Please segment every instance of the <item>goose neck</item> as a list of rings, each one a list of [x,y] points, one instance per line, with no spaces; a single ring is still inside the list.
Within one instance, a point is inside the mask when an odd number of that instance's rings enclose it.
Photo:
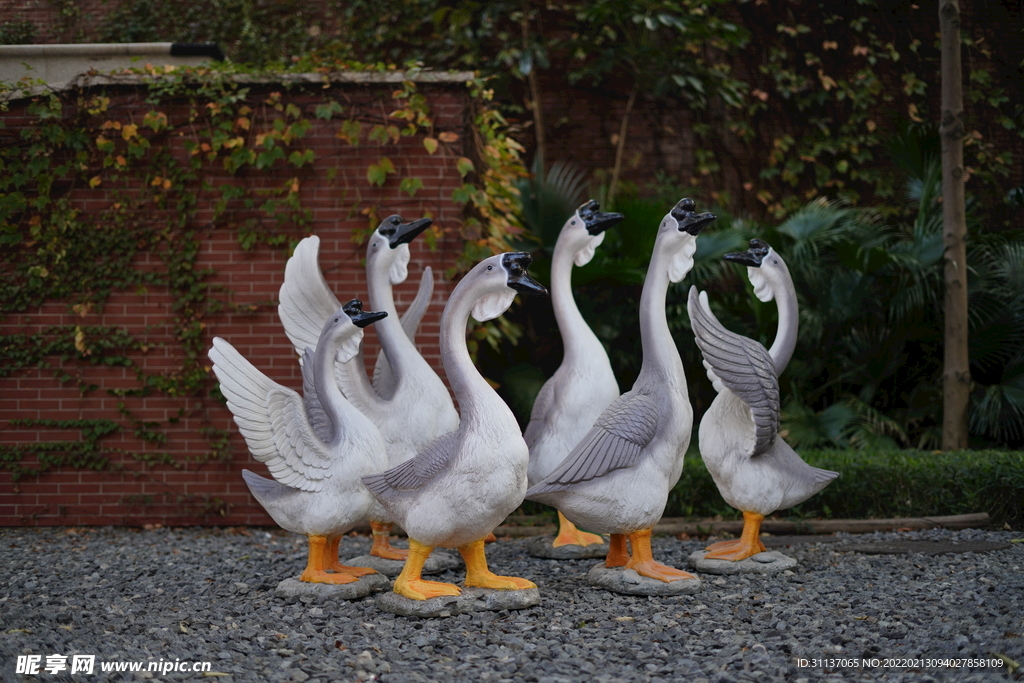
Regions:
[[[395,376],[400,379],[403,372],[407,370],[410,359],[419,354],[414,345],[402,328],[395,304],[389,273],[385,270],[371,267],[367,269],[368,273],[367,286],[371,310],[387,312],[387,316],[373,325]]]
[[[795,349],[798,333],[798,304],[794,285],[788,273],[784,273],[780,285],[774,288],[778,314],[778,326],[777,333],[769,352],[779,376],[788,364]]]
[[[487,420],[489,416],[488,409],[500,404],[504,411],[508,409],[477,369],[470,356],[466,341],[467,326],[473,304],[475,300],[470,284],[464,279],[454,290],[442,314],[439,345],[441,358],[449,383],[459,405],[461,418],[460,425],[472,424],[479,419]]]
[[[666,298],[670,281],[668,275],[668,258],[656,248],[644,282],[640,303],[640,328],[643,356],[641,376],[651,375],[665,379],[671,379],[682,377],[683,370],[680,356],[668,325],[666,310]]]
[[[347,416],[350,411],[354,410],[345,398],[334,378],[334,363],[339,347],[337,343],[322,344],[318,344],[313,357],[313,378],[318,400],[332,426],[335,442],[341,439],[346,430]]]
[[[559,249],[557,245],[552,262],[550,291],[554,315],[563,340],[565,362],[571,362],[592,352],[595,344],[600,345],[599,341],[580,312],[573,295],[571,277],[574,256],[569,249]]]

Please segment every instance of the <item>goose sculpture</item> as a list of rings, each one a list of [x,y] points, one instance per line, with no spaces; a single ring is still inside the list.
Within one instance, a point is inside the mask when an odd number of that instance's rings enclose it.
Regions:
[[[270,480],[244,469],[242,474],[253,496],[282,528],[308,537],[308,561],[299,579],[306,582],[336,584],[350,583],[375,570],[342,565],[338,561],[338,546],[341,536],[366,517],[375,500],[360,480],[362,476],[385,469],[388,462],[383,438],[373,423],[345,400],[334,380],[335,359],[343,361],[355,356],[364,327],[385,317],[385,312],[364,312],[360,301],[352,300],[329,316],[317,340],[315,352],[307,348],[304,366],[304,397],[266,377],[225,340],[217,337],[208,354],[230,411],[254,458],[266,464],[274,479]]]
[[[556,242],[552,259],[550,291],[556,321],[563,340],[564,354],[562,363],[552,377],[545,382],[536,398],[524,438],[530,450],[528,477],[530,486],[538,483],[556,467],[591,428],[598,417],[621,394],[606,351],[579,311],[572,293],[571,274],[573,265],[582,266],[589,262],[604,238],[604,231],[621,221],[623,214],[601,212],[598,202],[591,200],[580,206],[565,223]],[[601,536],[581,531],[558,511],[559,530],[552,543],[553,547],[604,544]]]
[[[375,326],[384,358],[379,358],[376,369],[377,386],[370,382],[359,356],[354,362],[335,365],[337,380],[345,397],[376,425],[385,439],[390,468],[409,459],[437,437],[455,429],[460,421],[450,394],[444,383],[415,347],[410,334],[398,320],[392,287],[406,278],[410,241],[432,224],[427,218],[406,223],[396,214],[383,220],[369,238],[366,255],[367,286],[370,306],[389,315]],[[323,277],[317,261],[315,236],[304,240],[288,263],[280,294],[280,314],[286,330],[296,347],[308,341],[308,320],[322,314],[335,300]],[[404,560],[408,551],[390,545],[391,522],[380,505],[375,505],[369,516],[373,538],[370,555],[390,560]],[[423,316],[417,307],[413,314]]]
[[[612,403],[557,468],[527,491],[527,499],[551,505],[580,527],[611,535],[606,567],[624,566],[650,578],[668,582],[696,577],[652,559],[651,532],[664,511],[670,489],[678,481],[691,434],[692,414],[682,362],[668,326],[665,304],[669,283],[681,281],[692,267],[698,232],[717,217],[711,213],[696,213],[694,202],[685,197],[661,221],[640,301],[640,328],[643,356],[641,371],[631,390]]]
[[[740,561],[766,550],[760,539],[760,526],[763,519],[774,511],[796,505],[823,489],[838,473],[809,466],[778,434],[780,403],[778,376],[787,366],[795,347],[798,328],[797,294],[785,262],[766,242],[754,238],[748,251],[726,254],[724,259],[745,265],[756,296],[765,302],[775,299],[778,307],[778,332],[770,349],[724,328],[711,311],[706,293],[690,288],[688,310],[697,343],[702,353],[708,376],[718,394],[701,420],[698,436],[701,456],[725,501],[743,513],[744,525],[739,539],[715,543],[708,547],[704,559]]]
[[[523,439],[515,416],[473,365],[466,343],[466,327],[470,315],[480,322],[500,316],[511,304],[517,292],[539,295],[547,291],[526,274],[531,257],[524,253],[507,253],[489,257],[470,270],[453,290],[441,319],[440,344],[443,365],[462,412],[459,427],[427,444],[412,458],[384,472],[364,477],[363,481],[391,517],[405,529],[409,537],[409,557],[395,582],[393,591],[414,601],[462,593],[454,584],[422,580],[423,565],[435,547],[458,548],[466,564],[465,586],[514,590],[534,587],[533,583],[523,578],[498,576],[488,569],[484,548],[485,537],[522,502],[527,486],[528,449]]]

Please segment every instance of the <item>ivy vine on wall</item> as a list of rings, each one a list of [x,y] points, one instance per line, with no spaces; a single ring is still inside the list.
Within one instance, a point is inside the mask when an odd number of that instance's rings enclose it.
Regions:
[[[351,105],[330,83],[329,73],[341,70],[401,74],[395,67],[303,61],[294,71],[323,74],[318,84],[280,72],[252,72],[230,65],[196,68],[147,68],[115,84],[32,95],[19,113],[29,121],[0,135],[0,259],[0,316],[31,315],[56,301],[78,321],[103,309],[118,292],[170,292],[175,368],[152,373],[135,359],[150,350],[149,330],[134,334],[123,327],[79,324],[51,325],[31,334],[0,334],[0,378],[31,368],[45,369],[86,396],[102,390],[77,369],[92,366],[120,367],[134,376],[133,387],[104,390],[116,399],[120,418],[135,436],[157,447],[166,442],[167,423],[192,415],[213,384],[205,360],[205,319],[218,312],[255,313],[273,302],[233,307],[230,292],[213,284],[214,270],[200,266],[200,242],[213,231],[231,230],[244,251],[261,244],[286,251],[309,230],[311,214],[301,201],[300,186],[310,181],[316,152],[303,143],[315,120],[330,122],[340,145],[378,147],[381,154],[364,169],[368,187],[397,181],[401,191],[413,198],[425,186],[422,179],[394,164],[387,149],[404,138],[420,139],[425,153],[445,158],[463,180],[450,199],[465,207],[461,234],[465,246],[449,276],[492,253],[508,250],[510,240],[521,234],[515,180],[525,175],[516,144],[482,80],[467,82],[472,109],[471,139],[455,145],[465,131],[437,130],[427,97],[419,89],[414,68],[393,84],[389,107]],[[64,468],[110,469],[112,452],[102,441],[124,430],[120,421],[70,420],[49,426],[79,431],[80,438],[32,445],[0,446],[0,466],[16,479]],[[163,422],[141,419],[129,406],[129,399],[150,396],[182,398],[178,414]],[[191,462],[228,458],[227,434],[207,422],[202,430],[210,448]],[[135,459],[183,468],[190,463],[166,453],[132,453]],[[477,333],[480,338],[515,335],[515,329],[488,327]],[[373,207],[352,206],[354,213],[363,207],[373,226]],[[39,421],[22,421],[13,426],[48,426]],[[253,88],[253,82],[278,83],[271,88]]]

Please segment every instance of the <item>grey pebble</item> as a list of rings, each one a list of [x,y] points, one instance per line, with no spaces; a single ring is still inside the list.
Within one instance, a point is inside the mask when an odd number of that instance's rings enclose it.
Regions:
[[[180,671],[141,677],[114,674],[25,676],[14,673],[18,655],[95,655],[98,662],[207,662],[229,682],[440,681],[703,682],[859,681],[904,683],[1012,681],[1021,674],[1002,667],[905,667],[820,665],[813,660],[948,658],[1024,661],[1024,542],[984,553],[871,555],[843,550],[847,546],[902,540],[1008,543],[1024,533],[986,530],[938,530],[841,536],[838,542],[798,544],[779,549],[800,562],[795,568],[774,574],[702,575],[702,590],[689,596],[630,596],[590,587],[586,577],[594,561],[536,559],[527,552],[528,539],[502,539],[486,548],[491,570],[537,582],[540,603],[520,609],[464,613],[441,619],[403,617],[382,611],[373,595],[353,600],[322,600],[311,596],[283,599],[274,594],[278,582],[301,572],[306,560],[306,539],[277,530],[202,528],[43,528],[0,528],[0,681],[207,680]],[[703,543],[658,537],[653,540],[654,554],[661,561],[679,568]],[[367,553],[367,537],[343,537],[342,558]],[[461,582],[462,565],[437,575],[440,581]]]

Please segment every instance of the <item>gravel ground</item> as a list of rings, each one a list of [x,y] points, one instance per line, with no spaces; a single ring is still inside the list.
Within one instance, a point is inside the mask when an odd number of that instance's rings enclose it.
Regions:
[[[526,539],[502,540],[488,547],[492,569],[533,579],[541,587],[542,605],[517,612],[491,612],[429,620],[393,616],[379,611],[371,597],[353,602],[286,602],[273,595],[277,581],[297,574],[304,564],[305,540],[283,532],[258,529],[0,528],[0,564],[7,572],[0,595],[0,679],[7,681],[197,680],[199,673],[100,673],[100,662],[206,662],[227,681],[322,683],[329,681],[536,681],[540,683],[575,681],[1000,681],[1024,679],[1024,667],[946,667],[887,659],[947,658],[1024,661],[1024,542],[993,552],[937,555],[869,555],[843,551],[844,545],[897,539],[1009,541],[1024,534],[1004,531],[928,531],[847,536],[839,543],[797,544],[784,551],[801,562],[793,572],[775,576],[703,576],[704,586],[697,595],[659,598],[622,596],[591,588],[583,580],[595,560],[551,561],[526,556]],[[94,674],[15,674],[17,655],[55,655],[96,655]],[[657,537],[655,556],[678,567],[702,542]],[[366,537],[346,537],[343,548],[347,557],[366,553],[370,543]],[[453,571],[440,579],[458,582],[462,575]],[[860,658],[880,660],[865,667]]]

